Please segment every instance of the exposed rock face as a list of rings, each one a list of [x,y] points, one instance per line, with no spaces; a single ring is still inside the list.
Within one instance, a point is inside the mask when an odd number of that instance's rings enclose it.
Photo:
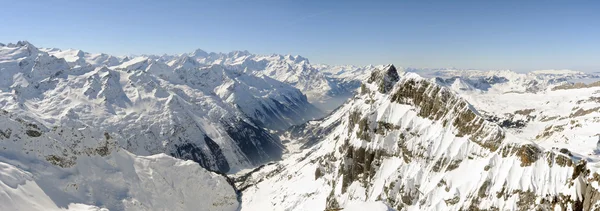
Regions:
[[[110,155],[113,152],[118,150],[118,146],[116,140],[112,139],[110,134],[106,132],[101,132],[97,130],[88,128],[81,128],[59,127],[47,128],[40,123],[33,120],[24,120],[13,114],[4,110],[0,110],[0,131],[2,131],[0,137],[0,147],[4,155],[17,155],[24,153],[31,158],[45,160],[54,165],[64,168],[72,167],[80,156],[98,156],[102,157]]]
[[[589,84],[581,83],[567,83],[562,85],[556,86],[552,88],[553,91],[558,90],[578,89],[583,88],[587,88],[596,87],[600,86],[600,81],[597,81]]]
[[[48,193],[59,192],[61,200],[52,204],[64,208],[66,202],[94,204],[117,210],[134,207],[140,210],[163,209],[193,209],[197,207],[226,210],[238,210],[236,197],[244,198],[244,210],[343,210],[354,201],[376,201],[399,210],[560,210],[600,210],[598,189],[600,178],[597,151],[575,151],[570,145],[589,144],[600,121],[598,83],[552,86],[584,75],[570,73],[562,77],[545,78],[537,73],[525,75],[507,71],[492,75],[477,73],[469,77],[424,79],[414,74],[400,72],[392,65],[355,77],[342,78],[324,74],[300,56],[257,56],[241,50],[227,54],[208,53],[200,50],[182,56],[154,56],[118,59],[104,54],[94,55],[77,50],[65,54],[49,49],[41,50],[27,42],[0,46],[0,104],[5,111],[0,112],[0,184],[9,184],[11,190],[31,185]],[[573,93],[582,97],[568,99],[578,106],[565,109],[564,99],[542,102],[551,107],[561,107],[564,113],[550,114],[536,105],[494,113],[480,112],[469,103],[482,94],[466,100],[455,93],[482,93],[486,92],[538,97],[535,93]],[[358,94],[328,117],[310,122],[319,112],[299,89],[316,99],[348,93],[360,87]],[[585,140],[554,148],[541,145],[550,142],[569,141],[570,132],[586,127],[593,128],[593,134],[585,132]],[[279,136],[294,142],[300,152],[276,163],[263,164],[281,158],[283,149]],[[202,168],[222,174],[260,165],[260,167],[233,180],[223,178]],[[1,175],[5,172],[19,172],[20,177],[27,178],[16,185]],[[540,127],[540,132],[521,135],[514,132],[527,127]],[[163,198],[176,203],[167,205],[153,203]],[[150,193],[135,188],[146,185],[154,187]],[[236,182],[243,196],[235,189],[223,186]],[[206,196],[196,190],[219,190]],[[160,153],[191,161],[180,161],[165,155],[145,156]],[[284,134],[270,134],[290,127]],[[199,203],[184,203],[184,199]],[[364,78],[362,84],[355,78]]]
[[[407,104],[415,106],[419,111],[418,116],[438,121],[445,117],[456,116],[452,122],[453,126],[458,129],[457,136],[461,137],[467,135],[471,136],[470,140],[494,152],[499,147],[504,137],[504,132],[497,126],[486,121],[475,113],[474,108],[465,101],[453,94],[448,90],[425,80],[407,79],[392,96],[392,102],[396,102],[402,104]],[[448,123],[448,118],[441,122],[446,126]]]
[[[377,90],[381,93],[387,93],[399,79],[399,76],[396,69],[393,65],[389,65],[384,68],[384,71],[373,71],[370,76],[368,80],[368,83],[374,83],[378,85],[378,89]]]
[[[397,79],[385,69],[374,73],[362,86],[359,94],[327,118],[308,124],[293,131],[327,131],[321,138],[312,141],[318,143],[302,153],[290,157],[278,163],[279,167],[261,169],[251,175],[270,175],[266,178],[257,176],[248,176],[245,184],[257,182],[244,191],[243,207],[251,209],[259,205],[275,209],[293,209],[304,210],[301,204],[311,203],[318,209],[343,209],[349,200],[381,201],[398,210],[548,210],[558,208],[580,210],[594,210],[599,203],[593,173],[597,170],[583,158],[565,149],[545,149],[532,142],[521,140],[507,133],[498,125],[485,119],[467,102],[448,89],[411,73],[398,75]],[[257,195],[264,197],[284,196],[268,205],[261,204]],[[301,183],[303,187],[319,187],[306,192],[295,183]],[[530,114],[534,112],[522,111],[518,115]]]
[[[251,160],[253,165],[259,165],[268,162],[268,161],[279,160],[281,157],[283,147],[279,140],[263,129],[256,127],[244,122],[237,122],[226,127],[226,131],[235,142],[243,154]]]
[[[194,143],[185,143],[181,145],[176,145],[175,148],[176,152],[171,153],[171,156],[187,160],[192,160],[198,163],[202,166],[208,169],[214,170],[220,172],[227,172],[231,169],[219,146],[208,136],[204,136],[204,145],[206,145],[207,150],[205,150]]]

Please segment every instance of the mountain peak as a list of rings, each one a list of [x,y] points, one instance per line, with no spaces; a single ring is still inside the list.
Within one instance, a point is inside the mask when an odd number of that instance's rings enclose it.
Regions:
[[[387,92],[392,88],[395,83],[399,81],[399,76],[397,70],[394,65],[390,64],[391,65],[387,65],[382,69],[377,70],[373,71],[367,81],[369,83],[376,83],[378,86],[378,91],[382,93],[386,93]]]
[[[27,41],[19,41],[16,43],[16,47],[30,46],[34,47],[36,46],[34,46],[30,43]]]
[[[27,53],[25,54],[30,55],[35,55],[39,53],[39,49],[27,41],[18,41],[16,44],[10,43],[7,45],[5,45],[11,48],[22,48],[20,49],[26,50]]]
[[[200,58],[208,57],[209,54],[205,51],[201,49],[197,49],[193,51],[190,56],[197,57],[202,57]]]
[[[290,60],[296,62],[294,63],[299,63],[305,61],[307,62],[305,63],[309,63],[308,59],[299,55],[286,55],[285,57]]]
[[[173,68],[177,68],[192,69],[200,66],[200,64],[193,58],[189,56],[184,54],[173,62],[173,63],[169,65],[173,67]]]
[[[386,69],[386,74],[391,75],[389,76],[394,75],[397,77],[398,75],[397,70],[393,64],[389,64],[387,65],[386,65],[384,69]]]
[[[84,57],[85,56],[85,52],[84,52],[81,50],[77,50],[75,53],[76,56],[79,57]]]
[[[239,57],[251,55],[251,53],[249,51],[245,50],[242,51],[236,50],[237,51],[233,51],[229,53],[228,54],[229,57]]]

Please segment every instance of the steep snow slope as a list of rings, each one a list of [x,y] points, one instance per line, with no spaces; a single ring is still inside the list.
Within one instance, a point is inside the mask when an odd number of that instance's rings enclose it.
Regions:
[[[38,122],[24,120],[6,111],[1,111],[0,119],[0,210],[106,210],[101,208],[112,210],[235,210],[239,207],[236,192],[224,177],[207,171],[192,161],[182,161],[163,154],[148,156],[136,156],[118,147],[113,133],[105,132],[90,127],[76,128],[58,126],[51,129],[46,128]]]
[[[238,204],[236,192],[227,182],[224,177],[207,171],[192,161],[182,161],[162,154],[145,157],[141,156],[135,156],[124,151],[121,151],[105,158],[96,158],[82,159],[76,166],[67,170],[46,164],[37,163],[12,165],[8,164],[15,161],[0,162],[1,173],[0,182],[0,209],[5,210],[106,210],[99,207],[107,208],[107,210],[237,210]],[[56,176],[66,176],[62,178]]]
[[[346,208],[353,201],[379,201],[399,210],[530,210],[534,209],[557,210],[587,210],[600,208],[598,188],[600,177],[597,169],[600,159],[595,155],[584,155],[572,152],[567,148],[560,149],[544,148],[533,142],[519,138],[507,132],[495,123],[487,121],[474,107],[448,89],[412,73],[398,74],[395,68],[390,67],[371,74],[357,96],[323,120],[309,123],[325,130],[322,140],[313,146],[280,162],[265,166],[257,171],[237,178],[237,184],[243,192],[242,208],[250,210],[316,210]]]

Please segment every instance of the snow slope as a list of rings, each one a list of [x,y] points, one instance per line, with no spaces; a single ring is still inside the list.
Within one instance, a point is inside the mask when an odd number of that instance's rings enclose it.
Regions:
[[[515,136],[494,123],[488,121],[470,104],[451,90],[412,73],[398,74],[394,67],[372,73],[357,96],[323,120],[311,123],[327,129],[322,139],[313,146],[280,162],[266,166],[252,173],[237,178],[237,184],[243,192],[242,207],[249,210],[315,210],[347,208],[355,201],[381,202],[398,210],[532,210],[591,210],[600,208],[598,188],[599,182],[598,169],[600,158],[596,155],[585,155],[573,152],[569,149],[545,148],[531,141]],[[307,136],[315,136],[309,129]]]
[[[237,196],[234,190],[222,176],[207,171],[194,162],[180,160],[161,154],[150,156],[136,156],[122,150],[104,158],[91,158],[81,159],[73,168],[63,169],[37,161],[25,164],[14,160],[2,158],[0,175],[0,210],[6,210],[237,210],[238,205]],[[9,163],[19,162],[15,166]]]
[[[600,84],[596,83],[571,83],[596,80],[599,76],[568,70],[543,70],[525,74],[507,71],[397,69],[393,66],[340,66],[314,65],[301,56],[279,55],[255,55],[243,50],[226,53],[210,53],[200,50],[180,55],[146,55],[123,58],[74,50],[40,49],[27,42],[22,41],[15,44],[0,45],[0,146],[0,210],[369,210],[600,210],[599,169]],[[332,115],[314,120],[323,114],[310,103],[345,104],[334,110],[335,105],[324,109]],[[235,173],[234,181],[211,171]]]
[[[239,205],[236,192],[225,177],[208,171],[195,162],[179,160],[164,154],[158,154],[150,156],[136,156],[117,146],[114,134],[87,127],[77,128],[58,126],[51,129],[43,127],[39,122],[25,120],[4,110],[0,115],[0,168],[0,210],[187,210],[237,210]]]

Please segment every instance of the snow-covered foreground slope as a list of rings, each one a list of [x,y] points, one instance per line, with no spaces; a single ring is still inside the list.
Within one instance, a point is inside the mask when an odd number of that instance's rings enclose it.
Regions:
[[[38,123],[21,119],[4,110],[0,114],[0,210],[155,210],[237,210],[239,205],[236,191],[223,176],[208,171],[195,162],[179,160],[164,154],[158,154],[150,156],[138,156],[118,147],[112,133],[103,132],[95,128],[74,128],[58,126],[48,130]]]
[[[450,90],[413,73],[398,74],[393,67],[385,70],[374,72],[365,82],[359,94],[331,115],[323,120],[308,123],[322,130],[310,129],[308,133],[316,131],[324,132],[321,139],[313,146],[280,162],[265,166],[255,172],[237,178],[238,187],[243,191],[242,208],[250,210],[317,210],[346,208],[354,201],[378,201],[398,210],[592,210],[600,208],[598,187],[600,179],[598,156],[576,153],[567,148],[547,148],[508,132],[495,123],[487,121],[473,106]],[[305,134],[311,137],[318,134]]]
[[[98,157],[80,158],[75,166],[65,169],[35,160],[25,163],[21,160],[17,160],[1,157],[0,166],[0,210],[208,210],[237,210],[238,204],[236,192],[227,182],[225,178],[215,173],[209,172],[192,161],[184,161],[162,154],[150,156],[136,156],[128,153],[124,149],[104,157]]]

